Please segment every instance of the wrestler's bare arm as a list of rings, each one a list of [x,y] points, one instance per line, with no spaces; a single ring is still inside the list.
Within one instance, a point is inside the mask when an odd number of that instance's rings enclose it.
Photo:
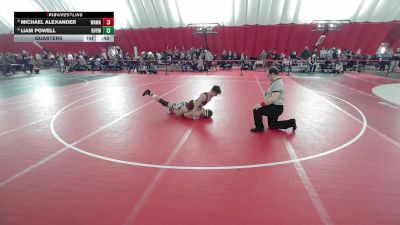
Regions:
[[[194,101],[194,104],[193,111],[198,111],[199,106],[200,106],[203,101],[207,100],[207,95],[203,93],[203,95],[202,93],[196,101]]]
[[[193,111],[190,111],[186,113],[184,113],[184,116],[191,119],[196,120],[200,118],[201,114],[201,113],[198,109],[197,111],[191,110]]]
[[[187,111],[183,109],[177,110],[174,109],[173,112],[176,114],[174,115],[180,116],[185,114],[186,112]]]

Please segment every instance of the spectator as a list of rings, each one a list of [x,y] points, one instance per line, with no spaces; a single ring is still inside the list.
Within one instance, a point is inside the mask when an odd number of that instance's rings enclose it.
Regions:
[[[392,60],[390,67],[389,72],[395,72],[397,66],[398,68],[400,65],[399,63],[400,59],[400,48],[397,48],[396,52],[393,53],[393,59],[392,57],[393,62]]]
[[[139,75],[140,74],[146,74],[147,72],[147,67],[145,63],[145,61],[144,63],[141,59],[138,70]]]
[[[260,55],[260,58],[258,59],[262,60],[266,60],[267,58],[267,52],[264,50],[263,50]]]
[[[23,68],[23,72],[26,73],[26,70],[29,70],[32,75],[33,72],[33,66],[31,62],[32,58],[30,54],[27,51],[23,50],[22,56]]]
[[[301,59],[306,60],[308,60],[310,57],[310,51],[308,47],[309,46],[305,46],[305,48],[302,52],[301,55]]]
[[[388,60],[390,59],[391,55],[388,49],[384,49],[386,50],[381,54],[380,59],[380,66],[379,70],[382,71],[384,71],[386,67],[387,64],[388,66]]]
[[[332,49],[328,49],[327,52],[326,58],[327,60],[331,60],[333,56],[333,50]]]
[[[202,71],[204,71],[205,67],[204,68],[204,63],[202,58],[201,55],[197,61],[197,70]]]
[[[282,72],[287,72],[287,75],[291,74],[289,73],[292,72],[292,60],[289,56],[289,58],[285,58],[283,61],[282,66]]]
[[[11,53],[3,53],[5,54],[0,54],[0,64],[2,67],[2,71],[3,75],[7,75],[11,72],[13,74],[15,74],[15,70],[12,66],[15,62],[15,57],[13,57]]]
[[[337,59],[339,55],[338,52],[338,51],[334,46],[332,49],[332,59]]]
[[[292,50],[290,54],[290,58],[293,60],[297,59],[297,54],[295,50]]]
[[[207,50],[204,50],[204,56],[206,61],[205,65],[205,69],[208,71],[211,71],[211,64],[214,58],[212,54],[209,50],[205,49]]]
[[[151,74],[157,74],[158,68],[157,70],[157,65],[155,63],[151,63],[150,65],[149,72]]]
[[[335,74],[339,74],[339,73],[343,74],[344,73],[343,66],[342,62],[339,60],[338,60],[335,65],[335,69],[334,67],[333,72]]]
[[[62,54],[63,53],[59,53],[58,59],[57,59],[61,74],[62,73],[64,73],[66,69],[65,70],[64,58]]]
[[[322,60],[325,60],[327,57],[327,51],[324,46],[320,51],[320,56],[318,57]]]
[[[316,54],[313,54],[309,60],[309,72],[315,72],[317,64],[317,59]]]
[[[78,64],[78,70],[88,70],[87,63],[85,59],[84,59],[82,55],[79,55]]]

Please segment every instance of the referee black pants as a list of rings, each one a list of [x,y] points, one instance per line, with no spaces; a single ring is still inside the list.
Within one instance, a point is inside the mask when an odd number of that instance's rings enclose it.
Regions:
[[[294,126],[293,121],[293,120],[278,121],[278,117],[283,113],[283,105],[276,105],[273,104],[264,106],[261,107],[253,110],[254,121],[256,128],[262,129],[264,127],[262,119],[262,116],[267,116],[268,118],[268,124],[269,128],[274,129],[286,129]]]

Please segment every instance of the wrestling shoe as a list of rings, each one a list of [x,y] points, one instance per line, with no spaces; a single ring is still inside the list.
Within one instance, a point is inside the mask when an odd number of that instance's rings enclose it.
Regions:
[[[151,95],[151,91],[148,89],[147,89],[143,92],[142,96],[149,95],[150,96]]]
[[[264,127],[259,127],[261,128],[258,127],[256,127],[249,130],[252,132],[263,132],[264,131]]]
[[[297,128],[296,120],[294,119],[292,119],[292,123],[293,125],[292,126],[294,132]]]

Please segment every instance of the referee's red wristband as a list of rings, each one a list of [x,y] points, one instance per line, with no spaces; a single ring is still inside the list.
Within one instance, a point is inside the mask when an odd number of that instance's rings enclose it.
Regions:
[[[264,101],[263,100],[260,104],[261,106],[265,106],[266,105]]]

